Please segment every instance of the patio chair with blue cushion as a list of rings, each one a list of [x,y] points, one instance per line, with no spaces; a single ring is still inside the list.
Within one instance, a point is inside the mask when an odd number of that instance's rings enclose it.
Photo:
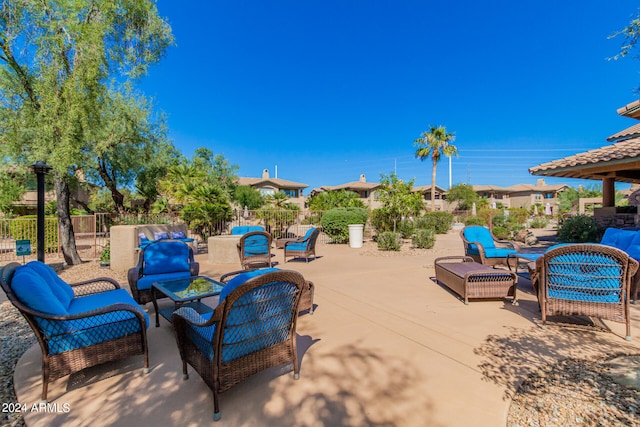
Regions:
[[[69,285],[63,281],[50,266],[38,261],[33,261],[23,265],[11,263],[0,269],[0,283],[9,300],[20,312],[34,332],[42,352],[42,400],[46,401],[49,382],[92,366],[137,355],[143,355],[145,374],[149,369],[146,329],[149,324],[149,317],[133,299],[130,294],[111,278],[100,278]]]
[[[474,261],[488,266],[494,266],[502,264],[506,265],[508,256],[519,251],[520,247],[514,242],[497,240],[487,227],[479,226],[466,226],[461,230],[460,234],[464,245],[465,255],[474,259]]]
[[[268,233],[264,231],[252,231],[242,235],[237,245],[237,248],[241,264],[243,269],[249,269],[262,266],[271,267],[272,265],[272,256],[271,252],[272,240],[272,236]]]
[[[535,261],[538,278],[538,296],[544,325],[548,316],[564,315],[569,316],[578,315],[599,318],[626,324],[626,339],[631,340],[629,311],[630,287],[634,275],[638,269],[638,262],[619,249],[599,244],[569,244],[554,247],[545,252],[544,256]]]
[[[295,257],[304,257],[306,262],[308,262],[309,257],[313,255],[314,260],[316,257],[315,248],[317,239],[319,235],[319,230],[316,228],[310,228],[302,238],[301,238],[286,242],[284,248],[284,255],[285,263],[288,256]]]
[[[151,287],[155,282],[182,278],[192,276],[197,276],[199,272],[199,265],[194,259],[193,250],[185,242],[170,239],[156,241],[149,244],[144,248],[140,250],[138,264],[128,271],[128,280],[133,297],[139,304],[145,304],[152,301]]]
[[[213,392],[214,408],[213,420],[220,420],[219,395],[254,374],[271,367],[293,363],[294,379],[299,379],[299,365],[296,350],[296,326],[301,295],[307,282],[300,273],[292,271],[264,269],[247,272],[236,276],[226,284],[219,297],[219,303],[213,312],[201,315],[191,308],[183,307],[174,312],[172,320],[176,334],[176,339],[183,365],[183,379],[188,379],[187,364],[191,365]]]

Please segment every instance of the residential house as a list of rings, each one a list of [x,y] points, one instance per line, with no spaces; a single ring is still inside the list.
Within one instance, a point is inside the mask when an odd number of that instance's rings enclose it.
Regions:
[[[535,185],[527,184],[519,184],[508,187],[488,186],[472,186],[481,198],[487,199],[489,206],[493,206],[507,208],[524,208],[528,209],[535,205],[539,205],[546,210],[548,204],[552,213],[558,212],[559,202],[558,194],[569,187],[567,184],[560,184],[550,185],[545,183],[544,179],[538,179]]]
[[[278,192],[283,192],[290,197],[289,202],[298,205],[302,210],[305,206],[305,199],[303,195],[303,190],[309,186],[306,184],[300,183],[277,178],[270,178],[268,169],[264,169],[261,178],[239,177],[239,185],[251,186],[260,192],[263,196],[272,195]]]
[[[323,186],[319,188],[313,189],[310,195],[311,196],[318,193],[335,190],[344,190],[353,192],[359,195],[360,199],[371,209],[375,209],[381,207],[381,203],[377,199],[376,190],[382,185],[378,183],[367,182],[365,174],[361,174],[359,181],[349,182],[344,184],[333,186]]]
[[[456,204],[449,203],[446,199],[446,190],[436,185],[435,188],[435,211],[451,211],[455,208]],[[414,187],[414,191],[420,193],[423,197],[424,204],[424,208],[427,212],[431,210],[431,191],[432,185],[426,186],[418,186]]]

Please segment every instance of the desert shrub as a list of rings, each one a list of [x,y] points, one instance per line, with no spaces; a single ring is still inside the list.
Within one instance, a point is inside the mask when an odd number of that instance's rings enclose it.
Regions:
[[[378,208],[372,211],[370,217],[370,223],[377,233],[381,233],[387,231],[393,231],[394,224],[393,223],[393,216],[383,210]]]
[[[595,221],[591,216],[583,215],[577,215],[566,219],[565,219],[558,230],[557,239],[559,242],[568,243],[578,243],[593,242],[597,241],[598,233],[598,229]]]
[[[492,219],[492,223],[493,227],[505,227],[507,222],[507,218],[502,214],[496,214],[498,215],[494,215]]]
[[[415,219],[415,229],[430,229],[434,230],[436,234],[446,234],[450,229],[453,223],[454,219],[453,213],[445,212],[428,212],[423,216]]]
[[[415,224],[414,220],[408,219],[403,219],[398,225],[397,231],[402,235],[402,238],[411,238],[414,232],[415,228]]]
[[[337,208],[327,211],[322,217],[321,221],[323,230],[330,238],[333,243],[345,243],[349,241],[348,224],[365,224],[367,220],[368,214],[367,210],[363,208],[349,207],[344,208]]]
[[[548,221],[546,219],[540,218],[536,218],[531,221],[529,225],[532,228],[536,229],[540,229],[544,228],[548,225]]]
[[[465,226],[477,225],[484,226],[485,224],[484,219],[478,216],[470,216],[466,218],[465,218],[464,222]]]
[[[418,248],[424,248],[428,249],[433,248],[436,240],[434,231],[429,229],[417,229],[412,239],[413,245]]]
[[[495,237],[500,240],[507,240],[511,239],[512,234],[509,228],[502,226],[495,226],[492,228],[492,232]]]
[[[507,222],[520,225],[524,225],[529,216],[527,209],[521,208],[513,208],[508,210],[509,214]]]
[[[399,251],[401,247],[402,243],[401,233],[395,233],[391,231],[386,231],[381,233],[377,237],[377,245],[380,250],[395,251]]]

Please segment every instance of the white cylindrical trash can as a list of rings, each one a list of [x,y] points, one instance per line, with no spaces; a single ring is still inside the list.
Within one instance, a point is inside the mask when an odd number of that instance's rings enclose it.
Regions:
[[[349,236],[349,244],[351,248],[361,248],[363,245],[363,234],[364,224],[348,224]]]

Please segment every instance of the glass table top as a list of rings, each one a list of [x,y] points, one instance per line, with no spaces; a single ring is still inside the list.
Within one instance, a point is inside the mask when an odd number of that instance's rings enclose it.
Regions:
[[[223,284],[210,278],[203,276],[190,276],[192,277],[157,282],[152,285],[174,301],[187,301],[217,295],[219,294],[224,286]]]

